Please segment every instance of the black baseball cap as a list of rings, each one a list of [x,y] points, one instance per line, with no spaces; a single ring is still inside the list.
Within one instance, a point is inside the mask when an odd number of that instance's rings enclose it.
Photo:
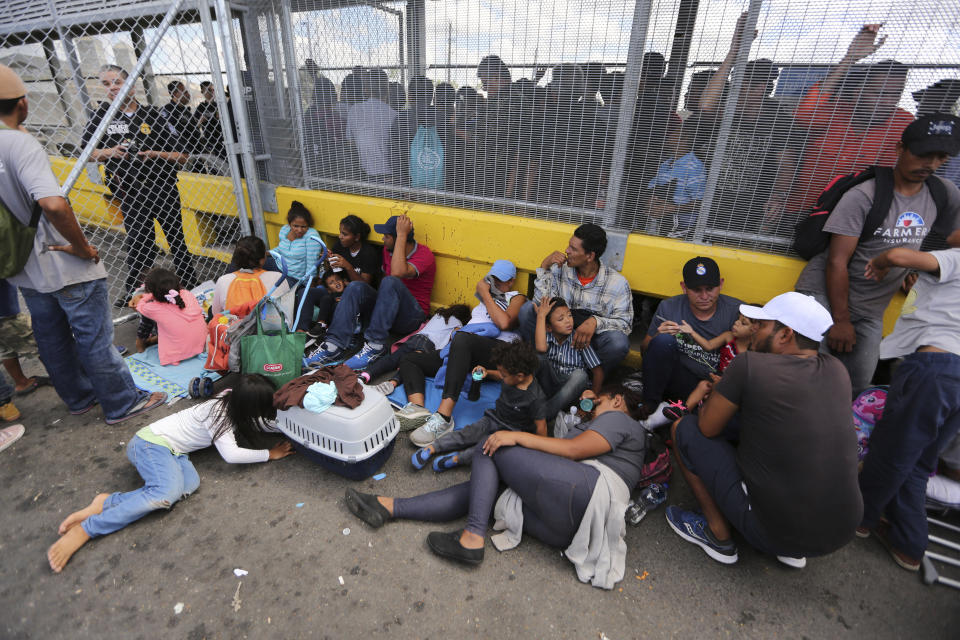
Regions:
[[[752,61],[747,62],[744,68],[744,82],[753,85],[768,85],[777,79],[780,71],[770,59],[757,59]]]
[[[912,93],[912,97],[919,102],[929,95],[938,98],[947,104],[951,104],[960,99],[960,79],[952,78],[944,78],[922,89],[917,90]]]
[[[689,288],[703,286],[715,287],[720,285],[721,276],[719,268],[716,262],[711,258],[698,256],[690,260],[684,265],[682,273],[684,285]]]
[[[913,155],[922,156],[934,153],[944,153],[950,156],[956,156],[960,150],[960,120],[954,115],[943,113],[937,113],[916,119],[905,128],[901,137],[901,142]]]

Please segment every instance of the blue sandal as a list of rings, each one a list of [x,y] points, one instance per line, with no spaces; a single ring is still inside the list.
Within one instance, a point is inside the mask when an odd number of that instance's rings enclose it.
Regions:
[[[411,457],[411,463],[414,468],[421,471],[426,465],[433,454],[430,451],[428,447],[424,447],[417,450]]]
[[[435,472],[443,472],[459,466],[458,453],[451,453],[439,457],[435,459],[432,466]]]

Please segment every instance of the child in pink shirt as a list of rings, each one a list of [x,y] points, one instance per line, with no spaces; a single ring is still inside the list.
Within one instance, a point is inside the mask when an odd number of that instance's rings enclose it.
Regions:
[[[162,365],[177,364],[204,351],[206,342],[207,328],[202,309],[193,294],[181,287],[178,277],[169,270],[157,268],[147,274],[144,286],[146,293],[134,297],[130,304],[142,315],[141,323],[137,333],[137,349],[142,353],[155,327],[158,341],[159,360]]]

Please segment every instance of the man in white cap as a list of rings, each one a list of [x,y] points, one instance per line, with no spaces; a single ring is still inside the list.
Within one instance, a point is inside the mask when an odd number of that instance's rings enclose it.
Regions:
[[[873,431],[860,482],[864,503],[864,515],[856,534],[861,537],[873,535],[884,544],[897,564],[907,570],[918,571],[928,542],[925,503],[927,480],[936,469],[938,455],[960,430],[960,290],[960,230],[947,239],[952,248],[941,251],[924,252],[896,247],[877,256],[868,263],[865,276],[881,280],[891,268],[907,268],[921,272],[905,303],[894,330],[880,345],[880,356],[885,359],[903,357],[903,361],[894,372],[883,415]]]
[[[113,327],[107,299],[106,273],[96,248],[88,243],[70,205],[63,196],[44,149],[30,134],[18,129],[28,115],[26,87],[13,70],[0,64],[0,199],[19,222],[36,228],[32,251],[22,269],[7,280],[20,289],[31,315],[39,356],[50,376],[53,386],[72,414],[79,415],[101,403],[107,424],[114,424],[164,404],[165,393],[150,394],[137,388],[126,365],[113,346]]]
[[[701,547],[712,558],[726,565],[738,560],[731,527],[739,531],[751,546],[795,568],[805,567],[806,557],[829,554],[852,539],[864,508],[857,483],[857,444],[850,407],[850,380],[842,363],[834,356],[817,352],[821,338],[833,322],[830,313],[811,296],[790,292],[775,297],[762,308],[742,304],[739,312],[760,324],[751,350],[734,358],[698,415],[685,417],[673,425],[675,458],[702,510],[702,515],[670,505],[665,512],[669,524],[680,537]]]

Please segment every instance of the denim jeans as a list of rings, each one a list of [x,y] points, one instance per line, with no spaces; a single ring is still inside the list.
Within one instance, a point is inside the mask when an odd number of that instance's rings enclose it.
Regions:
[[[907,356],[893,374],[883,415],[871,434],[869,449],[860,478],[860,487],[864,503],[864,515],[860,526],[873,528],[885,514],[890,523],[888,538],[893,547],[912,558],[921,558],[927,546],[928,537],[925,504],[927,480],[936,469],[938,455],[952,440],[960,430],[960,356],[951,353],[917,352]]]
[[[407,334],[417,329],[424,320],[424,314],[419,304],[399,277],[388,276],[381,281],[379,290],[375,290],[367,283],[358,281],[352,282],[347,286],[334,312],[333,319],[328,329],[326,341],[340,348],[346,348],[355,334],[358,321],[367,327],[364,333],[365,340],[370,343],[385,345],[391,331],[402,334]]]
[[[106,279],[99,279],[68,286],[51,293],[43,293],[21,286],[21,291],[31,315],[39,356],[47,371],[55,390],[71,411],[86,409],[95,401],[99,402],[107,419],[119,419],[129,412],[147,394],[136,387],[129,370],[113,345],[114,333],[109,308]]]
[[[559,412],[565,411],[575,404],[580,395],[588,387],[588,372],[583,369],[576,369],[565,378],[561,377],[546,357],[541,354],[540,359],[540,367],[537,372],[536,377],[539,385],[548,399],[546,405],[546,417],[549,424]]]
[[[143,487],[134,491],[112,493],[104,503],[102,513],[88,517],[80,524],[90,537],[103,536],[121,529],[155,510],[168,509],[176,502],[194,492],[199,487],[199,477],[187,455],[175,455],[166,447],[148,442],[138,436],[133,436],[127,447],[127,456],[145,482]]]
[[[847,369],[851,380],[854,399],[861,392],[870,386],[879,359],[880,343],[882,339],[883,319],[882,314],[878,317],[866,318],[851,316],[851,320],[856,334],[856,342],[852,351],[848,353],[837,352],[830,349],[825,338],[821,344],[820,351],[838,357]],[[800,292],[812,296],[829,311],[830,307],[828,298],[825,293],[806,292]]]
[[[643,399],[645,404],[655,406],[663,400],[685,400],[699,382],[699,377],[688,368],[681,360],[686,357],[678,348],[676,338],[669,334],[659,334],[652,337],[641,363],[643,387]]]
[[[593,334],[591,345],[600,360],[605,375],[610,375],[623,360],[629,352],[630,342],[629,336],[619,331],[612,330]],[[533,343],[535,338],[536,318],[536,306],[533,302],[528,300],[521,308],[518,318],[518,332],[524,340]]]

